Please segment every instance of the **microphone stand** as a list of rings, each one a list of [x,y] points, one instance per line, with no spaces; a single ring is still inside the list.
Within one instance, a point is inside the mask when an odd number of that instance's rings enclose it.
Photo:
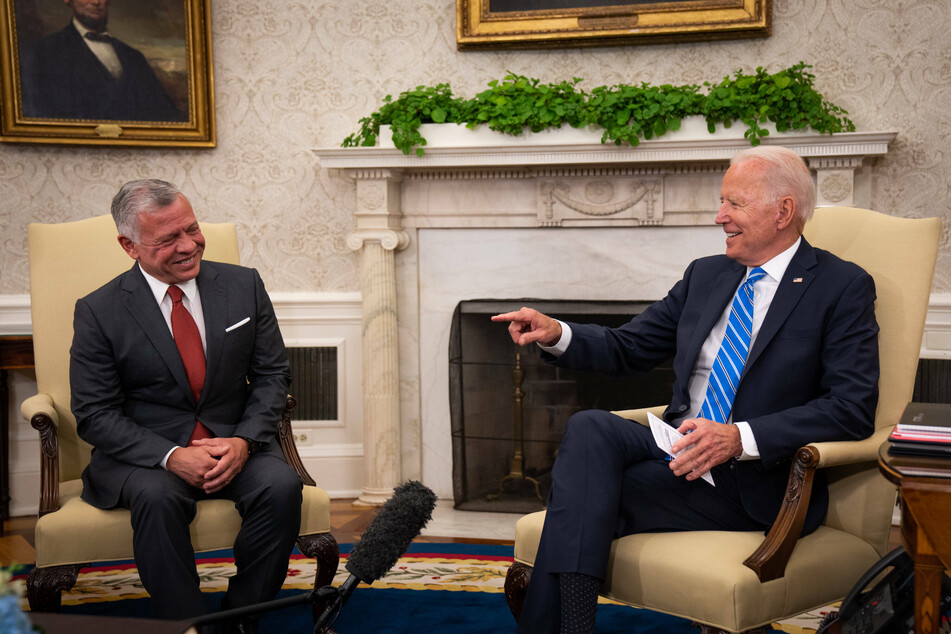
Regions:
[[[329,600],[325,609],[321,616],[316,620],[313,632],[316,634],[323,634],[329,631],[349,597],[360,581],[356,576],[352,575],[341,584],[332,600]]]
[[[304,594],[287,597],[242,607],[230,609],[204,615],[188,621],[188,625],[195,627],[223,622],[229,619],[234,619],[256,615],[289,607],[308,604],[314,605],[321,601],[333,599],[328,607],[321,616],[320,620],[315,624],[314,633],[320,634],[326,631],[325,629],[318,630],[319,626],[329,618],[332,607],[342,603],[339,590],[331,586],[325,586],[318,589],[313,589]]]

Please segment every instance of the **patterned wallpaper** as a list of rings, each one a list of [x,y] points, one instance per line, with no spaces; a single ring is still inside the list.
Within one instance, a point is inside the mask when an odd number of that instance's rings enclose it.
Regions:
[[[106,213],[111,196],[123,181],[154,176],[175,182],[188,194],[201,220],[238,222],[243,262],[260,269],[271,291],[358,291],[358,257],[345,246],[352,227],[353,183],[320,170],[312,149],[338,145],[384,97],[421,84],[450,83],[457,94],[469,97],[509,71],[553,81],[583,76],[585,88],[620,82],[700,83],[761,65],[773,71],[802,60],[813,65],[820,92],[849,111],[859,130],[893,130],[899,133],[887,157],[874,165],[873,207],[901,216],[943,216],[946,232],[935,282],[936,292],[951,292],[951,208],[951,157],[944,149],[951,136],[951,6],[947,0],[774,0],[773,34],[769,39],[629,47],[509,52],[456,52],[454,0],[215,0],[212,9],[218,137],[218,147],[212,150],[119,149],[0,144],[0,295],[29,292],[25,226],[31,221],[58,222]]]

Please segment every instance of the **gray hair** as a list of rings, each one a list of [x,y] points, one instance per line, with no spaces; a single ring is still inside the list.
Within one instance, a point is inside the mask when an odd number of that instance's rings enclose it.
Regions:
[[[140,238],[138,217],[140,213],[150,213],[166,207],[174,203],[179,197],[184,196],[176,186],[166,181],[155,179],[132,180],[124,184],[113,198],[111,205],[111,212],[119,234],[124,235],[134,242],[138,242]]]
[[[812,217],[816,202],[816,191],[810,170],[801,157],[789,148],[778,146],[756,146],[738,152],[731,158],[731,165],[753,160],[760,161],[772,169],[766,170],[764,175],[768,191],[774,196],[776,201],[786,196],[790,196],[794,199],[798,216],[803,225]]]

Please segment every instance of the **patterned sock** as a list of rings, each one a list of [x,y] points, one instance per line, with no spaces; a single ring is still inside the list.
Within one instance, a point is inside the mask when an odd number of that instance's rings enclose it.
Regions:
[[[600,585],[600,580],[595,577],[579,573],[560,573],[559,579],[561,602],[561,634],[592,634],[595,630],[595,622],[598,592]]]

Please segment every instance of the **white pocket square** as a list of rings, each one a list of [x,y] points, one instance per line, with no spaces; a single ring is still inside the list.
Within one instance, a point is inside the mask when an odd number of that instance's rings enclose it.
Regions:
[[[245,317],[244,319],[232,325],[225,329],[225,333],[230,332],[250,322],[250,317]]]

